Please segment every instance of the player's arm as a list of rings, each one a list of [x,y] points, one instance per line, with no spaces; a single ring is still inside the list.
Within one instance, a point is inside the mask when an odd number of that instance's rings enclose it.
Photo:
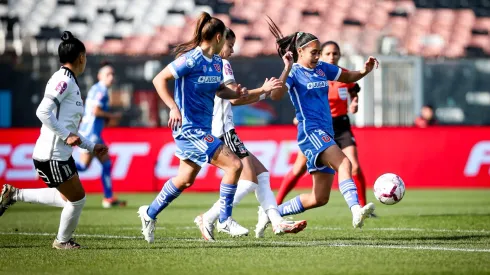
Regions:
[[[339,76],[335,81],[337,81],[345,83],[350,83],[355,82],[361,79],[372,71],[376,66],[376,69],[379,65],[379,63],[377,59],[371,56],[370,56],[366,62],[365,61],[364,67],[362,70],[358,71],[341,71],[340,75]]]
[[[78,132],[77,134],[79,137],[81,141],[80,145],[79,143],[79,147],[80,147],[89,151],[92,152],[94,151],[95,143],[94,143],[87,139],[82,135]]]
[[[271,99],[276,100],[280,100],[289,89],[292,83],[292,79],[289,76],[293,63],[293,56],[292,52],[287,52],[283,57],[283,61],[285,65],[284,70],[283,70],[279,79],[282,83],[282,87],[272,90],[270,95]]]
[[[261,87],[248,91],[248,96],[244,98],[236,99],[230,101],[233,106],[245,105],[254,103],[267,98],[270,96],[270,92],[274,89],[282,88],[282,82],[274,77],[270,79],[266,79],[264,83]],[[233,82],[227,85],[231,88],[237,84]]]
[[[121,113],[117,113],[109,112],[104,111],[101,107],[101,105],[97,105],[93,110],[93,115],[97,117],[100,117],[110,119],[116,119],[121,117]]]
[[[239,84],[236,84],[236,86],[232,86],[232,88],[229,87],[223,83],[222,83],[218,89],[216,93],[217,96],[224,99],[237,99],[248,96],[248,93],[247,88],[243,87]]]
[[[348,89],[349,94],[351,99],[351,102],[349,106],[349,112],[353,113],[354,114],[358,112],[358,103],[359,97],[358,99],[358,94],[360,91],[360,86],[357,84],[359,83],[351,83],[353,84],[348,84],[350,85]]]
[[[53,112],[55,108],[59,109],[61,103],[70,91],[70,87],[67,86],[70,85],[70,81],[67,79],[64,81],[59,81],[55,89],[47,90],[41,102],[36,111],[36,115],[42,123],[60,138],[65,142],[69,136],[73,134],[69,130],[64,127],[58,120]]]

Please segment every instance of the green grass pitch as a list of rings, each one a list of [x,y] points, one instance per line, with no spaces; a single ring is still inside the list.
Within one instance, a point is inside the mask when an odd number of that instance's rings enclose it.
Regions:
[[[193,223],[195,216],[209,208],[219,196],[215,193],[203,194],[185,193],[160,214],[157,226],[155,243],[150,245],[144,241],[140,232],[140,222],[136,212],[140,205],[150,203],[156,194],[121,194],[120,197],[128,200],[129,206],[123,209],[101,209],[101,195],[89,196],[76,233],[76,239],[84,248],[77,251],[56,251],[50,247],[58,227],[61,209],[21,203],[14,204],[0,219],[0,274],[246,274],[490,274],[490,190],[408,190],[403,201],[396,205],[388,206],[376,202],[378,218],[367,220],[362,230],[354,230],[351,225],[351,214],[338,191],[334,189],[328,206],[308,211],[293,218],[308,220],[308,227],[297,235],[274,236],[269,229],[265,239],[255,239],[253,232],[257,217],[257,203],[253,195],[249,195],[233,212],[236,220],[251,230],[249,237],[233,238],[216,233],[217,243],[208,243],[201,240],[200,233]],[[367,198],[374,201],[370,190]]]

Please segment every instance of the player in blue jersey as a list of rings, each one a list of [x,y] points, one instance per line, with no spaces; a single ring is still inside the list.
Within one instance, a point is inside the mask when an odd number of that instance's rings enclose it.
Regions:
[[[97,77],[99,81],[91,87],[86,98],[84,114],[79,130],[80,134],[95,143],[105,144],[102,138],[102,132],[106,120],[111,119],[121,119],[121,113],[117,113],[109,112],[109,91],[114,81],[114,68],[108,63],[103,63],[98,73]],[[113,196],[111,176],[112,164],[109,155],[107,154],[98,159],[102,166],[101,182],[103,186],[104,198],[101,205],[105,208],[110,208],[116,206],[126,206],[126,201],[120,200]],[[87,170],[91,163],[94,155],[84,149],[80,149],[80,159],[76,164],[77,170],[81,172]]]
[[[214,100],[215,95],[225,99],[234,99],[247,96],[247,90],[239,85],[234,89],[227,88],[222,81],[222,75],[223,63],[219,54],[225,43],[225,26],[222,21],[211,16],[207,13],[202,13],[197,23],[192,40],[176,47],[174,51],[177,59],[167,66],[153,79],[153,83],[160,97],[170,109],[168,126],[173,130],[172,134],[177,146],[176,156],[181,160],[177,176],[168,180],[151,205],[141,206],[138,211],[142,224],[142,233],[149,244],[154,241],[155,224],[157,215],[187,188],[192,185],[203,164],[210,163],[222,169],[224,174],[220,188],[220,212],[217,226],[219,231],[234,236],[248,235],[248,229],[241,226],[231,217],[234,197],[242,168],[241,160],[218,138],[211,134]],[[167,87],[168,82],[175,79],[175,92],[170,92]]]
[[[289,92],[290,98],[295,108],[298,125],[298,143],[301,150],[307,158],[307,168],[313,179],[312,193],[302,194],[280,205],[279,210],[282,216],[301,213],[308,209],[323,206],[328,202],[335,172],[338,171],[339,187],[352,213],[354,229],[362,227],[364,221],[374,210],[374,204],[370,203],[361,208],[359,204],[356,186],[351,177],[352,164],[335,143],[331,113],[329,109],[328,92],[328,81],[338,81],[346,83],[355,82],[367,75],[378,63],[374,57],[369,57],[361,71],[343,71],[337,66],[319,61],[321,52],[319,40],[313,34],[298,32],[284,37],[278,27],[270,19],[269,28],[276,38],[279,53],[285,64],[285,68],[280,78],[285,84],[281,89],[273,90],[270,97],[274,100],[281,99],[285,93]],[[258,227],[264,228],[268,222],[265,218],[259,222]]]

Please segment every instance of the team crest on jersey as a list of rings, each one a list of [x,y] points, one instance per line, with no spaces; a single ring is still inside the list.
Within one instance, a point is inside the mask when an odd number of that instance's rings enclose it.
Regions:
[[[233,75],[233,71],[230,64],[226,64],[224,67],[224,71],[225,75]]]
[[[67,88],[68,85],[67,84],[65,81],[62,81],[58,83],[55,89],[60,95],[64,93]]]
[[[215,69],[216,69],[217,72],[221,72],[221,68],[220,64],[213,64]]]
[[[326,74],[322,71],[324,70],[318,69],[317,68],[316,72],[319,76],[324,77],[325,75]]]
[[[190,58],[186,60],[186,66],[189,68],[193,68],[195,65],[195,60],[192,58]]]

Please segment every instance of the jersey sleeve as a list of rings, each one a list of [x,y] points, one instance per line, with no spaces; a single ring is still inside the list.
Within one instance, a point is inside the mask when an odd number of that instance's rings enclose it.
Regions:
[[[234,78],[234,73],[230,64],[228,61],[223,59],[222,61],[223,63],[223,83],[226,85],[232,83],[236,83],[235,76]]]
[[[185,54],[181,56],[172,62],[168,65],[171,72],[175,79],[185,76],[192,72],[193,69],[196,65],[197,61],[190,55]]]
[[[100,89],[96,89],[92,92],[94,93],[93,96],[94,103],[95,105],[100,107],[103,109],[105,108],[108,102],[108,97],[107,90]]]
[[[294,87],[294,73],[292,69],[288,76],[286,80],[286,83],[285,84],[289,91],[290,90]]]
[[[73,89],[70,78],[66,76],[55,78],[50,79],[46,88],[44,97],[48,98],[52,100],[58,105],[62,102],[65,97],[69,94],[71,88],[72,89]]]
[[[341,74],[342,70],[342,69],[334,65],[324,62],[322,63],[323,67],[323,71],[324,70],[326,74],[327,80],[332,81],[337,81]]]

